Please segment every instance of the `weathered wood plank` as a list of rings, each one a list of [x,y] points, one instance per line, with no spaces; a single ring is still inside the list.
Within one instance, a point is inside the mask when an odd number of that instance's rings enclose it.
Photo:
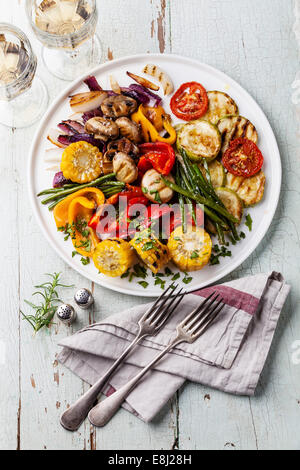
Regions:
[[[20,337],[19,324],[19,255],[18,240],[19,236],[17,230],[19,217],[18,194],[19,178],[16,169],[17,164],[15,148],[14,132],[6,129],[2,142],[2,153],[0,175],[1,180],[0,191],[0,197],[3,202],[1,213],[2,220],[4,220],[7,228],[3,230],[1,239],[4,249],[1,256],[1,270],[2,298],[0,340],[0,355],[1,395],[0,416],[1,425],[0,434],[0,449],[17,449],[19,444],[19,396],[20,390],[19,367],[19,341]]]

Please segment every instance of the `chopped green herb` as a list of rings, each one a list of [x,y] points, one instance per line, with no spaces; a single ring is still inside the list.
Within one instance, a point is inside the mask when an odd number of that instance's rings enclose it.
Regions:
[[[199,254],[197,250],[196,250],[193,252],[192,253],[190,257],[190,259],[195,259],[199,258]]]
[[[140,284],[145,290],[147,288],[149,284],[147,283],[149,282],[143,281],[139,281],[138,284]]]
[[[138,264],[137,264],[133,267],[136,277],[140,277],[144,279],[147,277],[147,271],[145,267]]]
[[[72,258],[77,255],[80,254],[75,250],[73,251],[72,252]]]
[[[142,187],[142,191],[145,195],[146,194],[148,193],[148,189],[146,187]]]
[[[135,276],[135,273],[131,272],[129,276],[129,282],[133,282],[132,281]]]
[[[212,254],[210,260],[210,265],[216,265],[220,264],[220,257],[228,257],[232,256],[232,252],[225,247],[227,246],[222,246],[220,249],[218,245],[217,245],[213,247],[213,249]]]
[[[240,233],[240,238],[245,239],[246,238],[246,234],[243,232]]]
[[[154,248],[155,248],[155,243],[154,241],[151,241],[147,242],[143,245],[142,250],[143,251],[148,251]]]
[[[180,277],[180,273],[176,273],[172,278],[171,280],[174,281],[178,280]]]
[[[185,276],[182,281],[186,284],[188,284],[194,279],[191,277],[187,277]]]
[[[165,275],[168,276],[173,275],[173,273],[167,266],[165,269]]]
[[[88,265],[90,262],[90,258],[88,257],[82,257],[81,260],[80,260],[83,265]]]
[[[129,268],[126,272],[121,275],[122,280],[123,279],[128,277],[130,273],[130,272]]]
[[[161,289],[164,289],[165,287],[165,285],[166,281],[163,281],[160,277],[156,277],[155,280],[155,285],[160,285]]]
[[[252,226],[253,222],[250,214],[247,214],[246,218],[246,222],[245,224],[248,228],[251,233],[252,230]]]

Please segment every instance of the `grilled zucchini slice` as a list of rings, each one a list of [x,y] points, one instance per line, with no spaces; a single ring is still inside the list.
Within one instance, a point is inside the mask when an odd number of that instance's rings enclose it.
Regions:
[[[215,189],[215,191],[218,196],[230,214],[232,214],[235,218],[239,220],[239,224],[241,222],[243,214],[243,203],[239,196],[238,197],[237,193],[230,189],[225,187],[220,187]]]
[[[254,176],[248,178],[238,177],[233,175],[229,173],[227,175],[227,180],[226,187],[235,191],[239,197],[243,202],[245,206],[250,206],[254,205],[258,203],[262,200],[264,194],[265,182],[266,178],[264,173],[262,170]]]
[[[99,271],[107,276],[114,277],[120,276],[126,272],[134,263],[134,252],[128,242],[121,239],[116,238],[112,239],[107,239],[101,242],[97,245],[93,254],[93,260],[96,267]]]
[[[221,153],[224,154],[228,148],[231,141],[241,137],[246,138],[257,144],[258,139],[258,135],[255,126],[247,119],[241,116],[237,116],[231,115],[220,119],[217,125],[222,137],[222,146]]]
[[[144,231],[136,233],[135,237],[130,241],[130,245],[134,248],[142,262],[154,273],[158,273],[163,266],[167,264],[170,258],[169,253],[167,246],[161,243],[148,228]]]
[[[212,185],[214,188],[219,187],[223,187],[225,184],[226,178],[226,174],[223,166],[219,161],[215,160],[208,164],[209,174],[210,172],[210,177]],[[199,164],[199,168],[204,176],[207,180],[205,169],[202,164]]]
[[[245,178],[238,176],[232,175],[232,174],[228,172],[226,175],[226,184],[225,186],[235,192],[237,192],[239,188],[243,182]]]
[[[209,101],[209,105],[208,110],[202,119],[209,121],[213,124],[217,124],[219,120],[225,116],[230,115],[237,115],[239,111],[238,112],[238,107],[234,100],[227,94],[223,92],[217,91],[210,91],[207,93]]]
[[[168,248],[173,262],[183,271],[194,271],[201,270],[206,265],[207,265],[211,257],[212,243],[210,236],[203,228],[188,226],[186,231],[184,234],[182,227],[178,226],[172,233],[168,242]]]
[[[179,129],[177,136],[177,147],[178,151],[183,149],[191,161],[200,162],[204,157],[208,162],[215,159],[219,153],[221,148],[221,135],[217,127],[209,122],[204,120],[195,120],[183,125]]]

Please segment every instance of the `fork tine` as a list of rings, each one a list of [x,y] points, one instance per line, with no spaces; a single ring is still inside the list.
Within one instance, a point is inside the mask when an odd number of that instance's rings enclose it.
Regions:
[[[147,319],[153,312],[157,307],[158,309],[158,305],[161,300],[164,299],[165,296],[170,289],[171,288],[171,284],[158,298],[155,302],[145,313],[141,319],[142,321]],[[166,301],[169,298],[171,293],[167,296],[167,297]],[[175,288],[176,290],[177,286],[177,284]]]
[[[189,326],[190,327],[186,330],[192,333],[197,329],[203,325],[215,311],[223,301],[222,297],[221,299],[219,299],[218,303],[212,306],[213,305],[211,305],[205,309],[204,314],[204,315],[198,317],[193,323],[193,327]]]
[[[155,320],[160,314],[160,313],[166,309],[170,306],[170,302],[168,305],[167,303],[171,298],[171,303],[173,298],[175,300],[178,294],[177,292],[174,296],[174,290],[176,290],[178,286],[177,284],[175,288],[176,289],[173,289],[171,293],[163,300],[160,305],[158,305],[154,312],[149,316],[148,315],[147,321],[149,321],[152,325]]]
[[[164,324],[160,321],[166,321],[177,307],[181,301],[185,293],[182,293],[183,288],[181,288],[178,292],[172,299],[169,303],[163,310],[158,312],[158,316],[155,317],[151,322],[152,325],[157,327],[157,325],[160,325]],[[170,310],[170,309],[174,303],[178,298],[179,296],[179,302],[178,300],[172,310]]]
[[[214,308],[200,323],[194,327],[191,333],[191,334],[195,336],[199,336],[203,334],[213,322],[225,306],[225,305],[221,300]]]
[[[181,327],[185,327],[198,312],[204,307],[207,303],[215,294],[215,292],[214,292],[211,294],[195,309],[184,319],[180,325]]]
[[[207,314],[210,310],[215,301],[219,299],[219,295],[217,292],[217,295],[212,297],[210,301],[206,306],[204,310],[202,310],[202,306],[201,308],[198,307],[194,312],[194,316],[190,320],[186,326],[187,331],[191,330],[195,324],[197,322],[201,319],[205,318]],[[200,314],[201,309],[202,311]]]

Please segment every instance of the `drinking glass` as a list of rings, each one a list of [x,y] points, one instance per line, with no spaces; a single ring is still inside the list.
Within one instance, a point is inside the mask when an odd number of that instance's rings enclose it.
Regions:
[[[42,117],[46,109],[48,102],[48,97],[46,89],[42,81],[35,76],[37,61],[36,57],[26,36],[19,28],[7,23],[0,23],[0,123],[10,127],[20,128],[29,126]]]
[[[98,17],[96,4],[96,0],[26,0],[26,10],[32,28],[37,37],[43,45],[42,56],[45,64],[50,72],[57,77],[63,80],[73,80],[77,77],[100,63],[102,52],[101,44],[95,33]]]

